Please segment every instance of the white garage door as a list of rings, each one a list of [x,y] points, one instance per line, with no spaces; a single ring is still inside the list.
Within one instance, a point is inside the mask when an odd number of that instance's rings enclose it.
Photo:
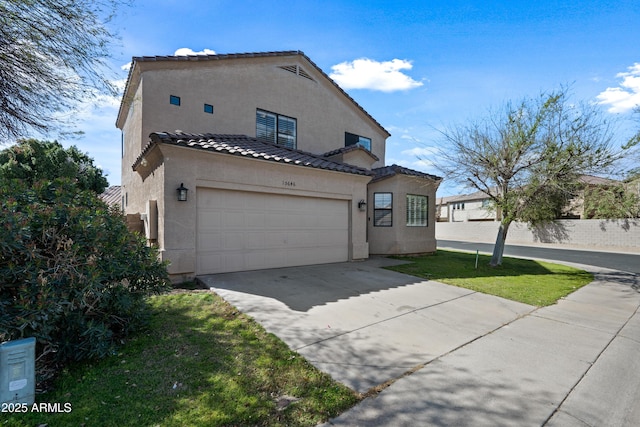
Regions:
[[[349,236],[348,221],[348,202],[344,200],[325,199],[250,192],[204,189],[199,188],[197,194],[197,274],[206,274],[347,261]]]

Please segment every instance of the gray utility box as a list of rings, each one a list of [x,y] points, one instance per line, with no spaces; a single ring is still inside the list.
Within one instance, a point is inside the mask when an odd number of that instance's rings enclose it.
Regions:
[[[22,339],[4,342],[0,344],[0,403],[18,403],[32,405],[35,399],[35,347],[36,339],[32,337],[30,338]]]

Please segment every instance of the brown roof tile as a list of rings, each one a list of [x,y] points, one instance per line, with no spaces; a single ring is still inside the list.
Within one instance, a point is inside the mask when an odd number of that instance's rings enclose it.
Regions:
[[[442,181],[442,178],[437,176],[418,171],[394,164],[392,165],[374,169],[371,171],[375,173],[374,178],[372,182],[388,178],[399,174],[411,176],[438,181]]]
[[[155,145],[162,144],[168,144],[191,148],[218,152],[227,154],[301,166],[367,176],[371,176],[372,172],[367,169],[329,160],[322,156],[298,150],[288,148],[251,137],[243,135],[196,134],[155,132],[150,135],[151,141],[143,150],[132,166],[134,170],[148,151]]]
[[[100,199],[101,199],[109,205],[112,206],[121,204],[121,186],[109,186],[103,193],[99,195]]]

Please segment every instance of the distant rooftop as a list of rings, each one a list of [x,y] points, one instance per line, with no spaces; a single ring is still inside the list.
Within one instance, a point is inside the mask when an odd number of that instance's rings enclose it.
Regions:
[[[121,205],[121,186],[110,186],[101,194],[100,193],[99,197],[110,206]]]

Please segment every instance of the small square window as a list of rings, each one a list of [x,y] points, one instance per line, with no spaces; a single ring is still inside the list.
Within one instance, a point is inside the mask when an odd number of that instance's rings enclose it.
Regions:
[[[214,109],[213,105],[207,104],[205,102],[204,107],[204,112],[209,114],[213,114],[214,113]]]
[[[173,105],[179,106],[181,105],[181,101],[180,97],[172,95],[170,95],[170,104]]]

